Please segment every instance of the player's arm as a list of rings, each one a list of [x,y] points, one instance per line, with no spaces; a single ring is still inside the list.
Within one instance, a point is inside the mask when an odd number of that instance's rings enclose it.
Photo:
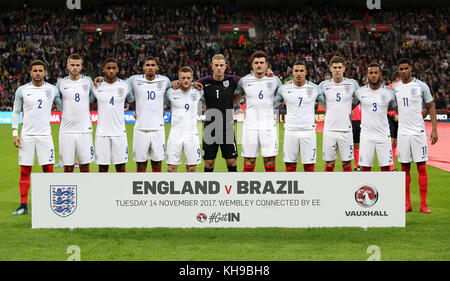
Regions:
[[[318,85],[315,84],[315,87],[314,87],[317,92],[316,103],[321,105],[321,106],[325,108],[325,98]]]
[[[433,146],[438,140],[437,125],[437,120],[435,106],[431,92],[429,88],[426,84],[422,82],[421,85],[422,93],[422,97],[427,106],[430,117],[432,124],[432,130],[430,136],[430,141]]]
[[[12,117],[12,128],[13,144],[18,148],[20,148],[21,144],[20,139],[18,132],[20,118],[20,114],[22,110],[23,102],[22,90],[20,87],[16,92],[13,106]]]
[[[318,94],[317,101],[322,107],[326,108],[326,100],[325,95],[323,91],[323,85],[324,81],[323,81],[317,86]]]
[[[236,88],[234,98],[234,102],[233,100],[234,105],[238,105],[243,98],[245,98],[245,93],[243,87],[243,79],[240,79],[238,83]]]
[[[173,88],[169,88],[166,92],[164,96],[164,109],[166,109],[170,108],[170,98],[174,90]]]
[[[282,91],[283,88],[282,87],[278,87],[275,93],[273,101],[273,107],[275,108],[279,108],[281,105],[283,100]]]
[[[135,78],[135,76],[132,76],[126,80],[126,83],[128,87],[128,91],[127,100],[129,105],[129,109],[131,110],[135,110],[136,107],[135,102],[135,95],[133,87],[133,82]]]
[[[57,83],[55,89],[55,97],[53,102],[55,105],[58,111],[62,111],[63,109],[62,104],[62,100],[60,90],[60,84],[61,78]]]
[[[93,82],[94,86],[97,87],[99,86],[102,81],[103,83],[104,77],[100,76],[99,76],[95,78]]]
[[[389,91],[391,95],[390,98],[390,100],[388,108],[388,111],[398,111],[398,107],[396,97],[394,91],[391,90]],[[395,115],[397,114],[393,114],[391,115]],[[395,116],[394,117],[395,119]]]
[[[426,104],[428,109],[429,115],[430,113],[430,117],[432,124],[432,130],[430,136],[430,141],[433,146],[438,140],[437,125],[437,121],[435,105],[434,101],[432,101]]]
[[[360,102],[359,91],[360,87],[357,81],[353,79],[352,80],[354,87],[353,97],[352,104],[352,111]]]
[[[204,91],[203,90],[199,90],[200,94],[200,98],[199,101],[202,105],[203,106],[207,105],[205,103]]]
[[[90,85],[89,97],[90,111],[93,111],[97,109],[97,106],[96,101],[97,101],[94,90],[94,83],[90,77],[87,77],[89,81]]]

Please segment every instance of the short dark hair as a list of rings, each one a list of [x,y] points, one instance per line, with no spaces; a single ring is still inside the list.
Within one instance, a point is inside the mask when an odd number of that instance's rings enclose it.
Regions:
[[[307,67],[306,62],[303,60],[296,60],[298,61],[294,62],[293,66],[300,65],[306,66],[304,67],[306,68]]]
[[[345,60],[343,57],[339,56],[333,56],[330,61],[330,66],[335,63],[341,63],[345,66],[346,61]]]
[[[145,65],[146,60],[147,61],[148,61],[152,60],[156,62],[157,65],[158,63],[158,61],[156,57],[151,56],[147,56],[143,61]]]
[[[83,58],[78,54],[77,53],[73,54],[69,55],[69,56],[67,61],[71,59],[72,60],[79,60],[83,61]]]
[[[381,73],[382,69],[380,65],[381,64],[375,63],[377,62],[374,62],[370,63],[367,67],[367,69],[371,67],[378,67]]]
[[[194,73],[191,67],[187,66],[184,66],[180,68],[178,72],[178,74],[181,72],[185,73],[189,72],[193,74]]]
[[[257,58],[265,58],[266,62],[268,62],[268,58],[267,54],[263,51],[256,51],[251,55],[250,62],[251,63],[253,63],[254,59]]]
[[[400,66],[402,64],[407,64],[412,67],[412,64],[410,60],[406,58],[403,58],[399,59],[399,60],[397,65]]]
[[[33,60],[30,64],[29,70],[31,71],[33,66],[37,65],[41,65],[43,66],[45,71],[47,70],[47,66],[46,65],[42,60],[36,59],[37,60]]]
[[[107,63],[116,63],[119,68],[120,68],[118,62],[113,58],[107,58],[102,64],[102,68],[106,66]]]

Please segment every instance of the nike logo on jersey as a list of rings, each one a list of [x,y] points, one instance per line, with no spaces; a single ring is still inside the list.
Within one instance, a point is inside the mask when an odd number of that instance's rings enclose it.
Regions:
[[[205,84],[205,87],[207,87],[211,85],[212,84]]]

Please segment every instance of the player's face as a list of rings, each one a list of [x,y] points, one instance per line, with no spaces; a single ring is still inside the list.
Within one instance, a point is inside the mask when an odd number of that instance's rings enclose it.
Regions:
[[[343,76],[345,72],[345,66],[341,63],[334,63],[330,66],[330,70],[332,74],[333,78],[343,78]]]
[[[180,72],[179,75],[179,79],[181,83],[181,87],[185,89],[191,88],[190,87],[193,80],[193,74],[190,72]]]
[[[406,80],[408,80],[410,77],[411,76],[412,68],[409,64],[405,63],[407,64],[400,64],[398,70],[398,71],[400,75],[401,79]]]
[[[111,79],[115,79],[119,71],[119,68],[117,64],[113,62],[108,62],[103,68],[103,73],[105,74],[106,78]]]
[[[225,60],[221,59],[217,59],[213,61],[212,62],[211,66],[212,68],[214,77],[215,76],[223,76],[227,67]]]
[[[377,85],[380,83],[381,77],[381,72],[379,68],[377,67],[369,67],[368,70],[368,74],[367,74],[369,81],[372,85]]]
[[[293,69],[293,74],[295,82],[299,83],[303,83],[306,79],[307,71],[305,66],[303,65],[295,65]]]
[[[40,65],[35,65],[33,66],[32,67],[30,73],[31,76],[33,81],[36,82],[41,82],[44,80],[46,73],[44,66]]]
[[[261,57],[259,58],[254,58],[254,59],[251,65],[254,72],[255,73],[259,75],[261,75],[265,73],[268,67],[268,62],[267,62],[265,57]]]
[[[145,62],[143,68],[146,76],[153,77],[156,73],[158,70],[158,66],[156,62],[157,61],[152,60],[148,60],[146,61]]]
[[[70,72],[68,73],[75,76],[79,75],[83,67],[82,66],[82,60],[77,60],[69,59],[67,65],[67,70]]]

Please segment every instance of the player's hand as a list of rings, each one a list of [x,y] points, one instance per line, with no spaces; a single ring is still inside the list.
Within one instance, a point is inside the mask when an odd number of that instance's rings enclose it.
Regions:
[[[274,75],[274,73],[271,69],[267,69],[265,75],[268,77],[273,77]]]
[[[354,119],[353,118],[353,112],[351,112],[349,116],[350,120]]]
[[[426,108],[422,110],[421,113],[424,119],[425,118],[426,118],[428,114],[428,110]]]
[[[437,130],[432,130],[430,136],[430,141],[433,146],[438,140],[438,137]]]
[[[176,90],[180,87],[181,83],[179,80],[176,80],[172,81],[172,87],[175,91]]]
[[[392,115],[394,116],[394,121],[398,122],[398,115],[396,114]]]
[[[94,86],[97,87],[98,87],[103,80],[103,77],[96,77],[93,82]]]
[[[15,146],[15,147],[19,148],[21,147],[21,143],[20,138],[19,136],[15,136],[14,138],[13,136],[13,142]]]
[[[134,119],[136,120],[137,117],[136,110],[133,115]]]
[[[203,90],[203,84],[199,82],[194,82],[193,85],[196,89],[200,91]]]

